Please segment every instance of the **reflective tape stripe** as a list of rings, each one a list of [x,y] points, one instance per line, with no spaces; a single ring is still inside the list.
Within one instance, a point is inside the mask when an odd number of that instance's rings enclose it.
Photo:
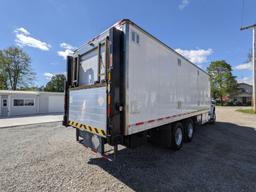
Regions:
[[[128,125],[128,127],[139,126],[143,125],[147,123],[152,123],[158,121],[162,121],[168,119],[175,118],[191,114],[200,112],[201,111],[205,111],[205,109],[196,111],[190,112],[188,112],[180,114],[169,116],[164,117],[156,119],[149,120],[144,122],[136,122],[138,123]]]
[[[106,134],[106,131],[98,128],[92,127],[88,125],[78,123],[73,121],[69,121],[68,124],[69,125],[79,129],[83,131],[87,131],[100,136],[104,136],[105,138]]]

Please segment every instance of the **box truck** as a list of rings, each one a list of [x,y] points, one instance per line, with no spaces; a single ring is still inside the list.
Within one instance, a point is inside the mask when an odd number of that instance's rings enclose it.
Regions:
[[[177,150],[182,147],[183,142],[190,142],[193,137],[195,125],[215,121],[215,107],[211,104],[209,75],[196,65],[128,19],[125,19],[118,22],[99,35],[83,45],[75,51],[72,55],[67,57],[67,78],[65,92],[65,111],[63,123],[66,126],[73,126],[76,130],[76,139],[94,151],[103,155],[105,154],[104,146],[108,144],[113,147],[115,154],[118,150],[116,146],[121,145],[132,148],[143,144],[149,140],[158,143],[163,143],[167,146]]]

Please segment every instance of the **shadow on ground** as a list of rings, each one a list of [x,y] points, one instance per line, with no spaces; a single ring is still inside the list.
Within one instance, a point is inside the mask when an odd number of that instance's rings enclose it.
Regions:
[[[207,125],[198,127],[196,131],[192,143],[186,143],[180,151],[175,152],[171,150],[149,144],[133,149],[124,149],[119,151],[117,160],[112,162],[107,161],[101,158],[90,159],[89,164],[97,165],[112,175],[132,189],[136,191],[233,191],[256,191],[256,132],[254,128],[244,127],[229,123],[219,122],[214,125]]]

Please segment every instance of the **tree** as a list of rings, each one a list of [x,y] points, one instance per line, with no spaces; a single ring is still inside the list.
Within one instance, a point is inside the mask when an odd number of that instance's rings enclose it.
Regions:
[[[7,80],[7,75],[5,71],[4,64],[1,63],[4,63],[4,58],[3,58],[0,50],[0,90],[8,89]]]
[[[60,74],[56,74],[58,75],[54,75],[51,79],[46,85],[44,89],[44,91],[55,92],[64,92],[65,76],[66,75]]]
[[[226,63],[226,61],[222,60],[218,60],[220,61],[215,61],[211,62],[211,63],[207,69],[209,76],[210,74],[211,86],[211,94],[214,98],[215,99],[220,99],[221,104],[223,107],[223,96],[231,96],[237,92],[237,82],[235,78],[236,77],[232,75],[232,68],[230,64]]]
[[[7,80],[6,82],[6,77],[2,75],[2,72],[0,72],[0,90],[8,89],[7,88],[7,83],[6,85]]]
[[[32,85],[35,75],[31,68],[31,60],[29,56],[21,49],[17,47],[9,47],[9,48],[2,50],[0,50],[0,79],[2,80],[2,84],[0,86],[1,88],[6,89],[10,89],[15,90],[19,87],[26,87]]]

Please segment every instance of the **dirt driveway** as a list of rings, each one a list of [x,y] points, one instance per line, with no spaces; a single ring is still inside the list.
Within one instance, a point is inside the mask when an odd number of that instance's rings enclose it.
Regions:
[[[58,123],[25,126],[14,128],[0,129],[0,191],[180,191],[249,191],[256,192],[256,116],[244,114],[235,111],[236,108],[217,108],[217,114],[218,122],[214,125],[208,125],[197,128],[194,139],[191,144],[185,144],[181,150],[177,152],[148,144],[135,149],[122,149],[119,154],[117,161],[109,162],[104,159],[96,157],[92,152],[75,142],[75,130],[70,128],[64,128]]]
[[[254,128],[256,128],[256,115],[253,115],[239,112],[235,111],[240,108],[245,108],[245,107],[217,107],[218,118],[218,122],[228,122],[233,123],[237,125],[244,126],[248,126]]]

